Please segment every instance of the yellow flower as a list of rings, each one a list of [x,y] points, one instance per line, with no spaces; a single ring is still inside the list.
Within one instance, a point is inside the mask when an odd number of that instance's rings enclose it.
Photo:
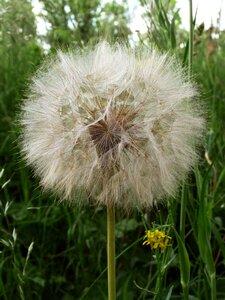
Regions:
[[[152,231],[149,230],[147,231],[145,236],[143,237],[146,239],[143,243],[143,245],[151,245],[149,246],[153,249],[160,249],[162,250],[171,245],[170,243],[169,243],[172,238],[170,236],[166,235],[164,231],[161,231],[157,229]]]

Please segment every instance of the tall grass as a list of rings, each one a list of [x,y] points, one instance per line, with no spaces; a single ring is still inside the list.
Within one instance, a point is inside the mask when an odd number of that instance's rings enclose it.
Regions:
[[[117,299],[125,300],[174,299],[225,299],[225,247],[224,243],[225,233],[225,195],[224,191],[225,167],[224,163],[225,143],[225,87],[223,82],[225,75],[225,33],[215,28],[207,30],[195,26],[193,33],[193,50],[192,73],[201,90],[202,106],[207,108],[207,129],[205,146],[201,151],[200,163],[190,175],[187,183],[183,185],[175,199],[167,199],[167,205],[162,205],[150,211],[133,213],[128,217],[117,211],[116,237],[117,245]],[[4,73],[5,90],[1,92],[1,108],[2,120],[0,152],[1,156],[0,177],[0,298],[5,300],[24,299],[94,299],[99,300],[107,298],[105,235],[106,214],[103,209],[88,208],[80,209],[58,205],[52,195],[42,194],[29,169],[25,168],[24,164],[19,157],[15,141],[18,135],[16,126],[12,125],[15,117],[15,106],[14,99],[19,102],[25,88],[25,78],[29,77],[39,62],[32,63],[32,51],[26,49],[30,54],[29,65],[21,83],[15,73]],[[139,38],[148,46],[150,42],[164,50],[172,51],[186,66],[190,57],[190,41],[187,33],[179,29],[179,12],[166,2],[155,0],[155,5],[150,9],[146,2],[147,12],[146,20],[152,24],[147,35]],[[162,225],[173,238],[172,246],[167,248],[164,252],[155,252],[142,245],[142,238],[146,228],[154,228]],[[6,52],[8,48],[3,44],[1,59],[6,70],[14,60],[16,65],[24,61],[21,43],[17,51]],[[10,64],[3,61],[3,57],[7,58]]]

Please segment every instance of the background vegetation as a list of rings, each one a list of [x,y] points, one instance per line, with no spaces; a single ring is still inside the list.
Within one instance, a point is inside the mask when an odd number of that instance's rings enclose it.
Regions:
[[[80,210],[58,204],[52,196],[42,192],[30,169],[26,168],[20,156],[17,142],[19,130],[15,121],[30,78],[44,59],[58,48],[81,47],[94,43],[102,37],[111,41],[122,41],[133,44],[144,44],[147,48],[153,45],[161,50],[167,50],[178,57],[186,66],[188,54],[188,33],[180,28],[181,20],[174,1],[164,0],[147,1],[141,0],[139,4],[146,8],[145,18],[148,28],[147,34],[139,35],[139,41],[133,42],[131,32],[127,1],[105,1],[103,5],[100,0],[43,0],[42,17],[46,20],[49,30],[44,36],[37,33],[34,13],[30,0],[0,0],[0,112],[1,116],[0,131],[0,183],[1,187],[0,204],[0,299],[8,300],[21,299],[94,299],[98,300],[107,299],[106,262],[106,214],[104,209],[91,207]],[[167,204],[146,212],[135,212],[128,216],[124,216],[123,212],[117,212],[116,243],[119,257],[117,261],[117,277],[118,299],[124,300],[161,299],[225,299],[225,222],[225,185],[224,181],[225,173],[224,157],[225,153],[225,33],[217,25],[206,30],[203,24],[194,29],[194,49],[193,72],[201,90],[203,106],[207,108],[207,135],[199,164],[190,176],[187,184],[183,185],[175,199],[168,199]],[[140,238],[144,235],[146,227],[150,229],[160,225],[173,237],[173,245],[162,252],[151,251],[148,247],[143,247]]]

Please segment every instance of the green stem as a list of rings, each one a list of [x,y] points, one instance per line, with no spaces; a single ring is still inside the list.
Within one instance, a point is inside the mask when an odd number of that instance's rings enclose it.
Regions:
[[[189,298],[189,290],[188,286],[184,285],[186,286],[183,286],[183,298],[184,300],[188,300]]]
[[[157,260],[157,265],[158,271],[156,280],[155,293],[153,300],[160,299],[161,299],[161,294],[162,286],[163,276],[161,268],[162,266],[161,267],[161,262],[158,258]]]
[[[215,300],[217,299],[216,292],[216,275],[214,272],[213,275],[212,273],[210,277],[211,285],[211,300]]]
[[[184,182],[182,186],[181,196],[181,200],[180,217],[180,236],[183,242],[184,244],[185,242],[185,228],[186,212],[186,207],[187,203],[185,195],[185,187]]]
[[[192,73],[193,56],[193,15],[192,0],[189,0],[189,27],[190,25],[189,34],[189,51],[188,68],[189,78],[191,77]]]
[[[107,266],[100,274],[92,283],[89,287],[85,288],[85,291],[81,297],[80,300],[82,300],[86,297],[89,292],[98,281],[105,273],[108,269]],[[131,244],[121,252],[121,253],[116,256],[116,260],[120,258],[123,255],[129,250],[139,243],[141,241],[143,241],[143,237],[141,237]],[[154,280],[154,275],[153,278]]]
[[[192,74],[193,54],[193,18],[192,9],[193,11],[192,4],[192,0],[189,0],[189,20],[190,24],[189,37],[189,46],[188,65],[188,71],[189,79],[191,79]],[[183,183],[182,192],[181,204],[180,219],[180,236],[181,240],[185,246],[185,223],[187,200],[185,196],[184,184]],[[183,298],[184,300],[188,300],[189,296],[189,289],[188,284],[190,283],[185,280],[185,282],[181,281],[183,293]],[[183,274],[183,278],[184,276],[186,274]],[[190,269],[189,271],[186,272],[190,272]]]
[[[116,300],[116,284],[115,263],[115,208],[112,206],[108,207],[107,208],[107,244],[108,272],[108,300]]]

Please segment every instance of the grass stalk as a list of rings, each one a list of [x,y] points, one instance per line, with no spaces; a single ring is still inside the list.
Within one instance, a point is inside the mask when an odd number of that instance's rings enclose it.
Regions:
[[[187,198],[185,195],[185,188],[183,183],[182,192],[181,202],[180,217],[180,245],[179,249],[180,255],[180,264],[182,264],[181,269],[181,281],[183,293],[183,298],[184,300],[188,300],[189,296],[189,290],[188,283],[189,285],[190,268],[185,269],[185,264],[189,261],[188,254],[185,247],[185,226],[186,214]],[[189,28],[189,41],[188,62],[188,73],[190,79],[192,75],[193,51],[193,25],[192,0],[189,0],[189,23],[190,21]]]
[[[158,272],[156,280],[155,293],[153,300],[160,299],[161,299],[162,284],[163,282],[162,266],[161,261],[158,260],[160,259],[157,259],[157,264]]]
[[[210,275],[211,291],[211,300],[215,300],[217,299],[216,286],[216,274],[214,273]]]
[[[115,261],[115,208],[112,206],[108,207],[107,208],[107,255],[108,275],[108,300],[116,300],[116,282]]]
[[[181,200],[180,217],[180,236],[184,243],[185,239],[185,225],[186,215],[186,211],[187,199],[185,195],[185,187],[184,182],[182,186],[181,196]]]
[[[191,77],[192,73],[193,56],[193,24],[193,9],[192,0],[189,0],[189,47],[188,64],[188,70],[189,78]]]

